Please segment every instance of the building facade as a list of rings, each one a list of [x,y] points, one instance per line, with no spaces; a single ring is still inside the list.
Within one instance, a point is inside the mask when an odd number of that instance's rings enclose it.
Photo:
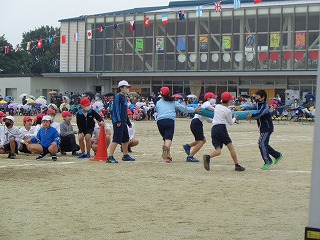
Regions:
[[[258,89],[267,89],[270,98],[278,94],[284,99],[286,90],[299,91],[300,99],[308,92],[315,93],[319,50],[320,1],[311,0],[287,1],[264,0],[261,4],[254,4],[252,0],[242,0],[241,8],[234,9],[233,0],[222,1],[222,12],[216,11],[213,1],[186,1],[170,2],[168,6],[134,9],[61,20],[61,36],[67,36],[66,44],[61,44],[60,74],[47,74],[46,77],[57,77],[61,79],[75,77],[81,85],[82,76],[100,79],[98,86],[87,86],[85,90],[116,91],[116,85],[119,80],[126,79],[133,85],[133,90],[145,95],[158,91],[164,85],[170,87],[174,93],[181,92],[199,94],[210,90],[218,94],[227,91],[233,92],[237,96],[244,94],[251,94]]]

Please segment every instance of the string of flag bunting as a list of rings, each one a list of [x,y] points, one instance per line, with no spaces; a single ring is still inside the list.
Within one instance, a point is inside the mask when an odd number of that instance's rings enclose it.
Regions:
[[[43,49],[43,44],[46,40],[49,45],[52,45],[54,38],[61,38],[61,44],[66,44],[67,40],[67,35],[56,35],[50,36],[48,38],[30,41],[23,43],[14,45],[16,46],[11,50],[11,45],[0,47],[0,51],[4,50],[4,54],[7,55],[12,51],[17,52],[21,50],[30,51],[35,48],[39,49]],[[115,29],[121,24],[115,24],[113,25],[108,25],[101,27],[87,30],[86,35],[89,40],[93,38],[93,31],[103,32],[104,29],[111,27]],[[196,7],[196,16],[202,18],[203,6],[212,5],[211,3],[203,5]],[[222,12],[222,0],[214,3],[215,12]],[[169,23],[168,14],[163,12],[162,17],[162,25],[168,25]],[[178,19],[183,20],[186,18],[185,11],[180,9],[178,12]],[[136,21],[129,21],[129,27],[130,31],[134,31],[136,27]],[[68,37],[72,36],[74,42],[79,42],[79,34],[77,31]],[[151,21],[149,17],[144,17],[144,26],[147,27],[151,26]],[[234,8],[237,9],[241,7],[241,0],[234,0]],[[260,3],[264,0],[254,0],[254,4]]]

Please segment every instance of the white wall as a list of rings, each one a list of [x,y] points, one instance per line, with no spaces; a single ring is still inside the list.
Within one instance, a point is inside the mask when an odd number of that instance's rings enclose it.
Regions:
[[[18,102],[19,96],[23,93],[28,93],[28,95],[31,91],[30,82],[31,77],[6,77],[4,78],[0,78],[0,93],[4,98],[6,95],[6,88],[15,88],[17,89],[16,96],[13,96],[15,100],[17,100]]]

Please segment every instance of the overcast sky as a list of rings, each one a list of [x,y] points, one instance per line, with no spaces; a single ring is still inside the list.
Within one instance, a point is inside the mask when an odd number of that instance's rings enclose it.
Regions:
[[[1,0],[0,15],[0,36],[5,35],[6,38],[13,46],[21,42],[22,38],[22,33],[47,25],[57,27],[61,26],[58,20],[86,15],[95,14],[140,7],[161,6],[167,6],[171,0],[92,0]]]

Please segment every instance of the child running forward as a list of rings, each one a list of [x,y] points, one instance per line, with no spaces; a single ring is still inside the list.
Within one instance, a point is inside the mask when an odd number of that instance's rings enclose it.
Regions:
[[[260,135],[258,143],[261,155],[263,160],[264,160],[264,164],[261,169],[265,170],[269,169],[273,162],[269,155],[276,159],[275,160],[274,164],[278,164],[281,159],[283,155],[279,152],[272,148],[269,144],[270,137],[274,129],[274,128],[270,112],[269,111],[269,107],[266,101],[267,99],[267,94],[265,90],[260,90],[255,93],[256,108],[259,112],[252,114],[247,115],[247,120],[253,118],[257,118],[257,123],[260,130]]]
[[[204,168],[209,171],[210,169],[210,158],[215,157],[220,155],[223,145],[226,145],[229,150],[235,165],[235,171],[244,171],[245,168],[238,164],[237,156],[231,139],[229,136],[226,126],[228,124],[232,125],[237,121],[236,117],[232,118],[232,113],[228,106],[230,106],[234,97],[228,92],[223,92],[221,96],[221,104],[217,104],[215,108],[213,122],[213,126],[211,132],[212,143],[215,149],[210,155],[203,155]]]
[[[156,104],[156,110],[158,114],[157,117],[157,123],[158,129],[163,139],[164,143],[162,150],[162,158],[168,163],[172,162],[170,151],[171,146],[174,133],[175,125],[176,114],[176,110],[179,110],[184,113],[195,113],[193,112],[200,113],[200,108],[195,109],[191,107],[184,106],[179,103],[175,102],[173,97],[171,95],[170,89],[167,87],[163,87],[159,90],[162,97]]]
[[[195,141],[189,144],[184,144],[183,147],[187,155],[186,162],[200,162],[194,156],[202,147],[205,144],[206,140],[204,134],[203,125],[203,121],[206,120],[206,121],[211,123],[212,122],[212,118],[210,118],[197,114],[196,113],[190,124],[190,128],[192,133],[193,133],[195,140]],[[204,99],[207,101],[202,104],[201,108],[204,108],[209,110],[214,111],[214,107],[216,102],[216,98],[215,94],[211,92],[207,92],[204,96]],[[193,148],[191,152],[191,150],[192,146]]]

